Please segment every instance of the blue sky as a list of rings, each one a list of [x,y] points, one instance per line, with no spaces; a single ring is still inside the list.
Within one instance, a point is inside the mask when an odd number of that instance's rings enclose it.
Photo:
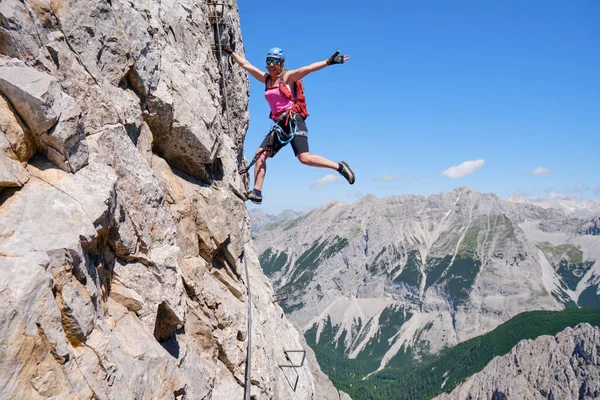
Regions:
[[[347,160],[356,174],[356,184],[350,185],[334,171],[304,166],[297,161],[289,145],[268,161],[268,170],[263,190],[263,210],[271,214],[289,208],[302,212],[334,199],[351,202],[369,193],[382,197],[408,193],[428,195],[464,186],[505,198],[515,193],[537,198],[560,196],[600,200],[600,23],[600,1],[518,1],[514,0],[492,1],[337,1],[269,1],[238,1],[246,59],[261,69],[268,49],[277,45],[286,51],[286,69],[292,69],[328,58],[337,48],[351,57],[347,64],[331,66],[303,78],[310,116],[308,121],[310,152],[336,161]],[[250,123],[245,142],[245,155],[249,160],[271,126],[263,85],[251,77]]]

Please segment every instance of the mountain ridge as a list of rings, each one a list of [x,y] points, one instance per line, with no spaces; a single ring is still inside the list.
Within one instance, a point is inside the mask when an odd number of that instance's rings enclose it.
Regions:
[[[290,209],[286,209],[277,214],[269,214],[257,208],[252,208],[248,210],[248,214],[250,219],[251,232],[257,232],[266,226],[275,222],[280,221],[286,220],[295,217],[301,213]]]
[[[370,194],[352,204],[330,202],[288,220],[269,225],[255,235],[262,267],[272,280],[276,289],[291,292],[283,306],[305,332],[316,326],[317,343],[327,318],[337,331],[330,346],[344,349],[344,353],[351,358],[370,353],[381,360],[380,369],[408,348],[414,348],[414,356],[432,354],[490,330],[520,312],[537,309],[556,310],[576,306],[584,292],[592,298],[598,297],[600,245],[597,236],[582,233],[600,208],[600,203],[588,202],[581,217],[575,217],[561,202],[552,207],[543,207],[530,201],[522,202],[503,200],[495,194],[482,194],[466,186],[432,196],[407,195],[378,198]],[[381,316],[389,314],[398,322],[398,330],[390,331]],[[391,342],[386,352],[371,352],[383,340]]]
[[[484,369],[495,357],[504,356],[523,341],[532,340],[544,335],[554,336],[568,327],[575,327],[583,322],[596,326],[600,326],[600,309],[578,309],[558,311],[532,311],[519,314],[488,333],[465,341],[424,362],[392,367],[364,379],[360,379],[369,368],[369,360],[349,360],[333,352],[325,346],[314,345],[311,334],[307,334],[307,339],[314,348],[320,364],[338,388],[347,392],[356,400],[396,399],[401,400],[429,399],[443,392],[449,392],[470,377]]]
[[[450,393],[444,393],[434,399],[439,400],[448,400],[470,398],[534,398],[538,396],[546,398],[569,398],[592,399],[600,397],[600,328],[586,323],[582,323],[573,328],[567,328],[554,336],[544,335],[532,340],[522,340],[506,355],[494,358],[483,370],[473,375],[459,385]]]

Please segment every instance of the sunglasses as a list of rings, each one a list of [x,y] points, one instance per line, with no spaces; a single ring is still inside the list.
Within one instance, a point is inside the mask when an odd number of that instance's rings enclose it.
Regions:
[[[277,59],[273,59],[273,60],[268,59],[267,58],[266,63],[267,66],[273,64],[271,65],[278,66],[281,62],[281,61]]]

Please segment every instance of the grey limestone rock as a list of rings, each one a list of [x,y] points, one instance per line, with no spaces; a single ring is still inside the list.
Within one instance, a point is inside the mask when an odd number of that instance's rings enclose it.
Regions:
[[[0,67],[0,91],[10,102],[21,118],[35,134],[40,135],[46,132],[57,123],[60,112],[57,106],[60,99],[60,87],[57,79],[50,75],[24,65],[6,65]]]
[[[13,65],[0,66],[0,90],[18,114],[13,119],[21,119],[37,137],[41,150],[60,168],[70,172],[75,172],[87,163],[88,155],[83,126],[81,111],[75,100],[61,91],[58,81],[51,75],[44,73],[15,61]],[[17,139],[16,143],[25,142]],[[13,128],[18,124],[12,123]]]
[[[40,22],[35,13],[31,12],[31,7],[36,5],[15,0],[3,0],[0,4],[0,53],[11,57],[20,58],[34,59],[39,56],[40,48],[42,44],[40,40],[40,34],[44,35],[44,30],[41,29]]]
[[[25,169],[17,159],[11,147],[3,133],[0,133],[0,188],[7,187],[21,187],[29,180],[29,175]]]
[[[33,157],[36,152],[36,145],[34,136],[16,114],[14,110],[4,96],[0,96],[0,132],[3,134],[5,142],[5,148],[9,147],[12,152],[9,157],[22,162],[26,162]]]
[[[290,383],[283,349],[308,349],[302,335],[273,301],[273,288],[260,269],[250,232],[249,220],[243,196],[248,182],[236,172],[243,159],[243,142],[249,119],[247,108],[249,87],[247,75],[221,62],[211,45],[216,41],[207,3],[188,0],[122,0],[100,1],[74,0],[22,1],[0,0],[0,272],[0,398],[75,399],[208,399],[239,398],[243,395],[249,343],[252,350],[250,391],[254,399],[288,399],[341,398],[312,355],[298,372],[297,386]],[[223,22],[224,39],[235,49],[243,49],[236,1],[225,0]],[[248,310],[251,290],[252,321],[250,333]]]
[[[542,336],[534,340],[525,340],[520,342],[506,355],[494,358],[484,369],[469,378],[447,394],[442,394],[434,399],[439,400],[470,399],[576,399],[588,400],[600,398],[600,329],[585,323],[573,328],[568,328],[554,336]]]

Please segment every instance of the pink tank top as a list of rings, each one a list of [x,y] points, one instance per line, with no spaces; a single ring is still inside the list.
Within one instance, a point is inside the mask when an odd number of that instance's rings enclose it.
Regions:
[[[293,101],[285,97],[280,91],[278,86],[265,90],[265,97],[270,107],[272,115],[273,120],[277,120],[284,112],[292,108],[293,104]]]

